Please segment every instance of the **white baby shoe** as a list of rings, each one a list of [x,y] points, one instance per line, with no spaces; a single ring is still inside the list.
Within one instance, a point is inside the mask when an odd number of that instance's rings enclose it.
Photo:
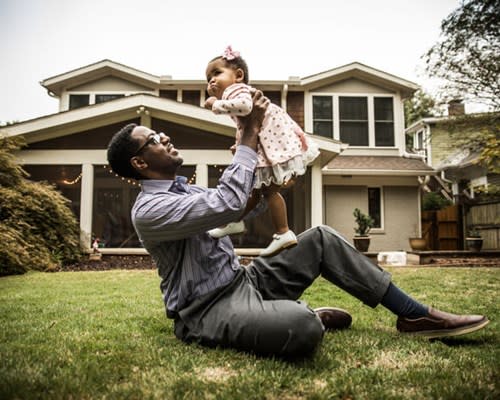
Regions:
[[[297,245],[297,240],[296,236],[293,231],[290,230],[283,234],[273,234],[273,240],[266,249],[261,251],[260,256],[265,257],[273,256],[279,253],[283,250]]]
[[[237,221],[239,222],[234,222],[230,223],[225,226],[220,228],[216,228],[208,231],[208,233],[211,237],[216,238],[220,238],[225,236],[244,232],[245,228],[245,225],[243,221]]]

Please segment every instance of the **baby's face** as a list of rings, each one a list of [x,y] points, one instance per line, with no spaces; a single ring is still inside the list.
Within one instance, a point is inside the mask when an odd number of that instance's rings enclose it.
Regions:
[[[218,99],[221,99],[224,91],[227,87],[237,82],[237,75],[235,70],[227,66],[223,59],[216,59],[208,64],[206,71],[207,85],[207,91],[210,96],[214,96]]]

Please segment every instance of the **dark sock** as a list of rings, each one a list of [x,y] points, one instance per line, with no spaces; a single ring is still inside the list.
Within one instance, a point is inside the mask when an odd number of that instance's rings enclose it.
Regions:
[[[381,304],[395,314],[402,317],[413,319],[423,317],[428,314],[428,307],[416,301],[392,283],[390,283],[389,288],[382,299]]]

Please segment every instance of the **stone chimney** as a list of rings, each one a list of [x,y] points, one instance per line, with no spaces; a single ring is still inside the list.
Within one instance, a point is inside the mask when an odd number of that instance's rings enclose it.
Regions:
[[[448,102],[448,116],[460,116],[465,114],[465,106],[460,98],[456,100],[452,100]]]

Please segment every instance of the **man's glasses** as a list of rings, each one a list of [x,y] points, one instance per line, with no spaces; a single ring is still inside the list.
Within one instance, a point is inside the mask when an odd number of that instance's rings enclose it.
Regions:
[[[162,132],[158,133],[153,133],[149,138],[134,154],[134,156],[138,155],[144,148],[151,144],[160,144],[162,138],[166,137],[166,135]]]

